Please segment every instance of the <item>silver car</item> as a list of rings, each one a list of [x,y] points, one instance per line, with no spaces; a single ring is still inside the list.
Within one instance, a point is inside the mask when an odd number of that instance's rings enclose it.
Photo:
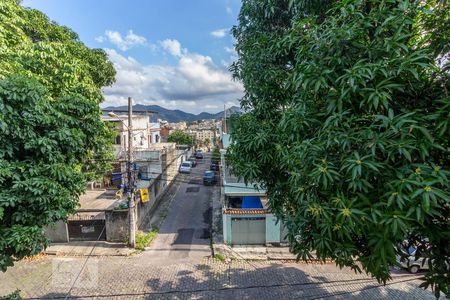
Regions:
[[[182,163],[179,169],[179,172],[182,173],[191,173],[192,169],[192,165],[191,162],[187,161],[186,161]]]

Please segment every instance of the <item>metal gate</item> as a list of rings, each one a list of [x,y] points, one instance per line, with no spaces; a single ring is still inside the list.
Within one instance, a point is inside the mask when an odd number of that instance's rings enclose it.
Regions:
[[[242,218],[232,218],[231,229],[232,232],[231,241],[233,245],[262,245],[266,243],[266,226],[265,217],[246,217]]]
[[[85,215],[79,214],[72,216],[68,219],[67,226],[68,224],[69,241],[89,241],[106,240],[105,217],[104,212],[93,216],[91,215]]]

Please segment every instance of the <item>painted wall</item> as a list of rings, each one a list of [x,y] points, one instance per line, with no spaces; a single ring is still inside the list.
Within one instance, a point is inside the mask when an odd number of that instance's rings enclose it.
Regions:
[[[272,243],[279,243],[280,241],[280,234],[281,230],[280,226],[280,222],[277,223],[277,218],[272,214],[267,214],[266,217],[266,242],[267,244]]]
[[[231,217],[233,216],[229,215],[223,214],[223,231],[224,243],[230,245],[232,240],[231,235],[232,232],[231,227]]]

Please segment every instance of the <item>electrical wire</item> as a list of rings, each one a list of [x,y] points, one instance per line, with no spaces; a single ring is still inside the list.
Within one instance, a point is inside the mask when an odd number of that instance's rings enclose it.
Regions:
[[[74,287],[79,277],[83,271],[87,263],[87,262],[92,255],[93,252],[96,246],[106,227],[106,225],[104,225],[101,232],[100,233],[91,250],[84,262],[81,269],[80,270],[72,284],[69,290],[64,298],[65,300],[68,299],[68,298]]]
[[[262,285],[254,285],[242,287],[236,286],[225,287],[214,289],[207,288],[207,289],[177,290],[175,290],[156,292],[125,293],[107,294],[88,295],[78,296],[74,296],[68,298],[81,299],[86,298],[93,298],[97,297],[101,298],[110,297],[136,296],[157,295],[164,295],[180,293],[180,294],[208,292],[216,292],[232,290],[245,290],[265,288],[293,287],[298,286],[305,286],[337,283],[350,284],[354,282],[374,281],[374,279],[368,278],[362,278],[360,279],[339,280],[323,282],[305,282],[280,284]],[[310,298],[306,298],[309,300],[314,300],[324,298],[337,296],[343,294],[350,294],[371,289],[383,287],[384,285],[376,285],[374,286],[366,287],[353,291],[337,292],[339,293],[324,295],[316,295]],[[414,281],[420,278],[419,276],[409,275],[399,276],[400,277],[414,277],[408,279],[387,283],[386,285],[393,285],[406,282]],[[29,299],[46,299],[41,297],[26,298]],[[51,299],[69,299],[67,298],[59,297],[54,297]]]
[[[139,179],[138,177],[138,180],[147,181],[177,181],[192,184],[203,185],[199,183],[192,183],[189,181],[182,180],[178,179],[169,180],[168,177],[164,178],[161,177],[163,176],[158,176],[158,177],[146,179]],[[251,186],[244,186],[232,185],[236,183],[232,183],[226,184],[219,183],[215,185],[221,187],[226,187],[249,190],[250,189],[258,189]],[[176,173],[177,174],[189,175],[200,176],[196,178],[192,178],[195,179],[202,180],[203,178],[204,172],[200,173],[192,173],[194,172],[188,173],[179,173],[177,170]],[[143,171],[145,172],[140,172],[142,173],[156,175],[162,175],[162,173],[156,172],[149,172]],[[121,173],[125,173],[127,172],[123,172]],[[115,173],[118,174],[119,172]],[[218,176],[221,177],[223,176]]]

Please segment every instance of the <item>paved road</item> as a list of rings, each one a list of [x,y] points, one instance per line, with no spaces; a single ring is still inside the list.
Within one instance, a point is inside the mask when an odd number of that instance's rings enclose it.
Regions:
[[[309,299],[392,299],[396,300],[411,299],[434,299],[432,292],[417,288],[421,282],[418,277],[402,272],[395,272],[393,281],[384,286],[364,274],[356,274],[349,269],[340,269],[332,264],[311,264],[283,263],[279,261],[232,261],[228,264],[206,256],[210,255],[209,236],[211,197],[219,197],[218,187],[203,187],[199,181],[203,172],[209,165],[209,159],[194,168],[193,174],[178,176],[175,192],[171,191],[168,196],[173,198],[166,219],[160,229],[160,233],[149,251],[130,257],[59,257],[49,256],[31,261],[21,261],[4,273],[0,273],[0,296],[8,294],[17,289],[21,289],[21,297],[28,298],[51,299],[236,299]],[[199,188],[198,192],[191,190],[187,188]]]
[[[203,172],[209,168],[210,162],[210,155],[208,152],[203,160],[197,160],[198,164],[192,170],[192,174],[180,174],[177,179],[178,183],[176,192],[173,200],[168,210],[167,215],[160,229],[157,237],[151,245],[150,250],[143,254],[149,261],[153,261],[156,264],[176,264],[185,261],[199,262],[202,258],[211,255],[210,242],[212,199],[213,195],[219,193],[219,186],[203,186],[202,181]]]

